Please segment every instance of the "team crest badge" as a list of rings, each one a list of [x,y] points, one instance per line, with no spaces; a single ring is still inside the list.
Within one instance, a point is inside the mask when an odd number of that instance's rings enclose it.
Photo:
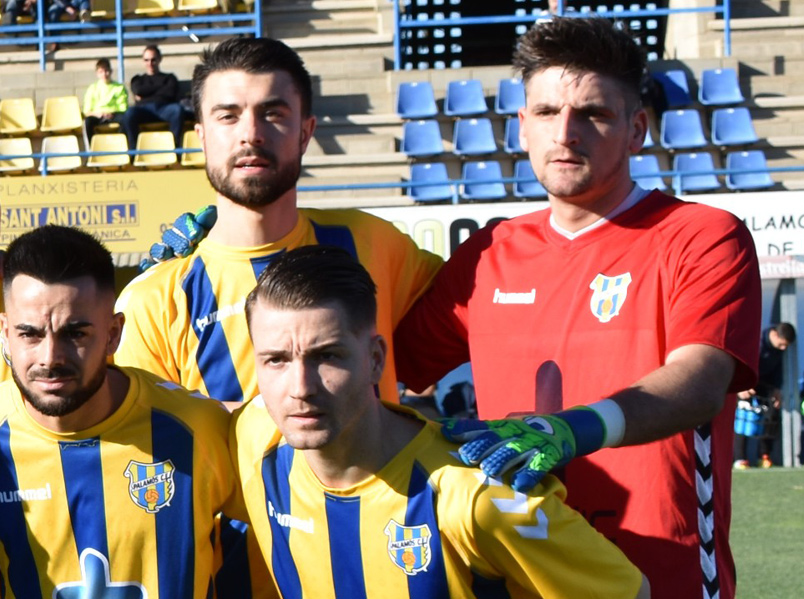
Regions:
[[[432,536],[428,525],[412,526],[403,526],[391,519],[383,532],[388,536],[388,552],[392,562],[408,575],[415,575],[421,571],[426,571],[431,559],[430,542]]]
[[[131,460],[126,468],[125,475],[129,480],[129,494],[135,504],[149,513],[154,514],[163,508],[169,506],[175,490],[173,478],[175,469],[171,460],[153,463],[143,463]]]
[[[590,307],[593,314],[601,323],[606,323],[619,314],[626,300],[628,287],[632,280],[630,273],[610,277],[598,274],[589,286],[593,291],[590,303]]]

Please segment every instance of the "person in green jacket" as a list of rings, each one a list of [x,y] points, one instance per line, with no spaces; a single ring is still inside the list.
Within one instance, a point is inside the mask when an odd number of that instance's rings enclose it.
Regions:
[[[85,94],[83,108],[84,118],[85,141],[88,147],[95,129],[99,124],[116,123],[120,124],[124,114],[128,107],[128,96],[125,85],[111,80],[112,71],[110,61],[104,57],[96,62],[96,72],[97,80],[88,87]]]

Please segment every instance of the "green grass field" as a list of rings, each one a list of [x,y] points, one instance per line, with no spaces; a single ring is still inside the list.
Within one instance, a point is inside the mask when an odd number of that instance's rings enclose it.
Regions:
[[[773,468],[769,470],[752,469],[734,472],[732,497],[733,501],[733,515],[731,533],[731,543],[737,567],[737,599],[798,599],[804,597],[804,469]]]

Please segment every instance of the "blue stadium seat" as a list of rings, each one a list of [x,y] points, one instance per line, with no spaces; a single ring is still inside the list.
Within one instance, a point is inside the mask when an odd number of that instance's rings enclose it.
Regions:
[[[717,105],[741,104],[745,99],[740,89],[737,73],[733,68],[725,68],[723,69],[709,69],[702,72],[699,90],[699,99],[700,103],[706,106]]]
[[[697,148],[706,146],[707,144],[700,115],[697,110],[689,109],[685,110],[672,110],[663,112],[661,122],[660,143],[664,148],[673,150]]]
[[[480,80],[471,79],[469,80],[459,80],[449,82],[447,87],[444,104],[444,114],[448,116],[459,117],[472,116],[482,114],[488,111],[483,89]]]
[[[462,178],[468,182],[461,186],[460,197],[464,200],[497,200],[505,198],[507,194],[502,179],[500,162],[492,161],[465,162],[462,171]]]
[[[519,109],[525,105],[525,95],[524,86],[522,80],[518,78],[500,79],[498,86],[494,109],[497,114],[506,115],[516,115]]]
[[[715,169],[711,154],[707,153],[683,153],[675,156],[674,159],[673,169],[680,172],[680,191],[711,191],[720,188],[720,184],[715,174],[711,172]]]
[[[514,116],[506,119],[505,124],[503,150],[509,154],[519,154],[524,152],[519,139],[520,125],[519,117]]]
[[[413,157],[432,156],[443,153],[444,149],[439,124],[436,120],[428,119],[423,120],[406,121],[403,125],[401,151],[409,157]]]
[[[712,114],[712,121],[711,132],[713,144],[720,146],[738,145],[755,143],[758,139],[752,121],[748,107],[738,107],[736,108],[723,108],[715,109]]]
[[[692,103],[687,76],[683,70],[669,70],[656,72],[652,74],[653,79],[660,84],[664,94],[668,109],[680,108],[688,106]]]
[[[523,159],[515,162],[514,167],[514,179],[522,179],[522,181],[515,181],[513,187],[513,193],[516,198],[542,198],[547,196],[547,191],[538,180],[533,170],[529,160]]]
[[[463,156],[471,156],[495,153],[497,149],[491,122],[488,118],[472,118],[468,119],[461,119],[455,122],[453,138],[453,151],[456,155]]]
[[[432,86],[429,82],[403,82],[399,84],[397,98],[397,114],[404,119],[419,119],[432,117],[437,115],[438,111]]]
[[[772,187],[774,182],[767,170],[767,163],[764,153],[760,150],[750,150],[752,151],[730,152],[726,158],[726,169],[740,171],[727,174],[725,181],[727,188],[734,190],[751,190]]]
[[[649,190],[654,189],[665,190],[667,187],[664,181],[660,175],[661,169],[656,155],[648,154],[646,155],[634,155],[629,158],[631,178],[643,188]]]
[[[438,183],[438,185],[418,186],[413,186],[409,188],[409,197],[413,200],[419,202],[425,202],[451,200],[453,196],[452,188],[449,184],[449,179],[445,163],[418,163],[411,165],[411,183]]]

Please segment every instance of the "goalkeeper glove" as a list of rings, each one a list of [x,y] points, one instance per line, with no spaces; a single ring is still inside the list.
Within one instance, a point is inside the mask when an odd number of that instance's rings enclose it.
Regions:
[[[184,257],[192,254],[200,241],[204,239],[217,220],[217,208],[211,205],[203,208],[194,215],[190,213],[184,213],[175,220],[172,226],[163,233],[162,242],[153,244],[149,252],[150,257],[143,260],[140,264],[140,270],[143,271],[159,262],[165,261],[175,256]]]
[[[603,447],[606,440],[606,424],[600,414],[590,407],[583,406],[549,415],[530,416],[520,420],[509,419],[488,421],[466,420],[444,420],[442,432],[446,438],[454,442],[464,443],[458,450],[462,461],[468,465],[478,465],[486,475],[496,477],[514,468],[520,467],[512,474],[511,485],[516,491],[526,492],[540,482],[547,472],[564,465],[577,456],[589,454]]]

